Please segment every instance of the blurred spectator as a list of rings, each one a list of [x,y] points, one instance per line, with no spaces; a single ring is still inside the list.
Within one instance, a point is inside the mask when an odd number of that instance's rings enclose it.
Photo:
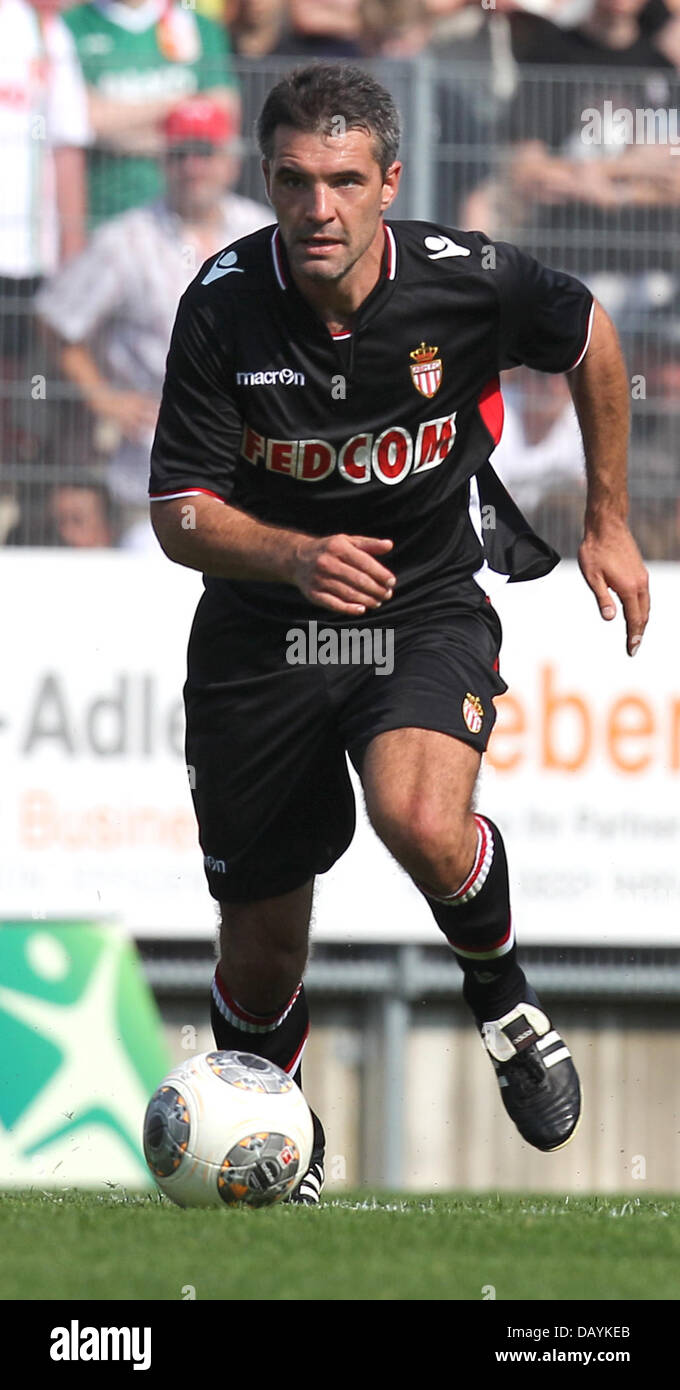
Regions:
[[[653,401],[647,429],[633,431],[629,462],[630,517],[632,529],[646,560],[680,561],[680,460],[678,448],[680,420],[671,414],[665,418],[655,412],[654,407],[663,403]],[[678,398],[675,394],[674,406],[670,400],[671,409],[678,410]]]
[[[473,66],[470,70],[470,82],[477,87],[475,95],[480,107],[487,102],[489,91],[497,101],[507,101],[514,92],[516,84],[516,65],[512,55],[509,22],[505,11],[516,9],[515,0],[499,0],[485,4],[477,0],[423,0],[424,8],[431,27],[430,38],[430,51],[440,62],[466,66],[475,65],[477,74],[484,68],[484,77],[480,85]],[[488,117],[488,110],[478,114]]]
[[[570,559],[576,558],[583,537],[584,505],[584,496],[576,487],[547,487],[537,505],[531,512],[528,517],[534,530],[554,548],[562,558]]]
[[[235,0],[229,26],[236,52],[242,57],[255,58],[283,55],[311,59],[355,58],[361,56],[360,35],[360,0],[309,0]]]
[[[641,24],[641,15],[647,4],[647,0],[594,0],[590,14],[578,26],[567,28],[561,27],[547,19],[519,8],[510,18],[514,55],[518,63],[584,64],[588,65],[648,68],[673,65],[660,52]]]
[[[585,483],[584,457],[581,436],[567,380],[564,375],[538,374],[527,368],[518,368],[503,378],[505,417],[501,440],[491,457],[494,468],[520,508],[527,513],[536,508],[547,491],[566,487],[581,497]]]
[[[504,421],[501,439],[491,456],[493,468],[526,518],[538,533],[564,557],[575,557],[583,535],[586,475],[582,439],[567,380],[563,374],[542,374],[523,367],[502,374]],[[481,523],[477,491],[475,487],[472,492],[471,512],[478,533]]]
[[[27,507],[21,518],[7,537],[6,545],[42,545],[81,548],[108,548],[116,544],[118,527],[117,510],[105,485],[95,477],[85,474],[66,478],[50,486],[42,508]]]
[[[621,337],[631,368],[631,447],[642,468],[646,450],[653,450],[657,456],[664,451],[668,454],[670,468],[680,469],[680,286],[676,283],[665,287],[670,291],[654,312],[638,313],[635,324],[623,317]],[[644,486],[642,470],[638,479],[639,486]]]
[[[83,479],[68,483],[64,483],[52,488],[48,499],[47,510],[48,523],[52,525],[55,544],[77,548],[104,548],[114,546],[116,538],[114,519],[115,508],[104,484],[88,483]]]
[[[647,0],[647,3],[641,12],[639,18],[640,28],[643,34],[653,39],[656,48],[668,58],[676,68],[680,68],[680,0]]]
[[[96,142],[88,157],[88,199],[91,224],[150,201],[162,192],[162,173],[158,159],[162,151],[162,121],[179,100],[201,92],[219,102],[234,119],[238,113],[238,96],[230,58],[230,44],[226,29],[176,0],[94,0],[65,11],[65,19],[74,37],[88,89],[91,119]]]
[[[338,58],[352,59],[361,56],[360,32],[361,28],[360,0],[289,0],[290,32],[287,40],[289,53],[312,59],[316,57],[327,59]],[[279,52],[287,51],[280,47]]]
[[[3,177],[0,188],[0,459],[4,474],[0,490],[0,532],[15,522],[18,503],[17,482],[12,475],[13,465],[33,463],[40,453],[45,411],[34,411],[30,385],[45,367],[36,348],[33,297],[44,276],[54,271],[58,263],[81,249],[84,241],[85,184],[83,147],[89,139],[86,92],[70,34],[58,15],[41,5],[21,0],[0,0],[0,159]]]
[[[646,558],[680,559],[680,278],[657,276],[654,288],[654,305],[651,311],[634,313],[632,304],[621,314],[620,331],[631,367],[632,405],[630,465],[631,513],[636,520],[640,537],[644,536]]]
[[[229,27],[230,22],[231,4],[226,3],[226,0],[195,0],[194,7],[198,13],[203,15],[216,23],[225,25]]]
[[[114,500],[125,509],[125,522],[147,517],[148,458],[164,374],[165,359],[178,300],[206,258],[231,242],[272,221],[270,209],[230,192],[238,176],[238,162],[229,149],[236,133],[223,107],[210,99],[195,98],[179,105],[165,120],[167,189],[164,198],[146,207],[130,211],[98,227],[85,251],[42,289],[37,301],[39,316],[56,337],[62,374],[73,384],[99,420],[115,430],[118,441],[107,467],[107,481]]]
[[[83,147],[89,139],[86,93],[71,37],[61,18],[48,7],[23,0],[2,0],[0,7],[0,152],[3,174],[0,196],[0,276],[13,280],[13,298],[21,298],[16,281],[32,280],[54,270],[58,262],[80,250],[84,241],[84,204]]]
[[[257,196],[262,186],[261,155],[253,134],[256,120],[271,86],[299,59],[301,63],[316,59],[346,59],[359,57],[362,51],[358,41],[358,20],[360,0],[343,0],[339,5],[302,4],[292,13],[287,0],[234,0],[229,26],[242,77],[243,129],[245,137],[243,153],[242,187]],[[349,39],[346,32],[351,17],[349,28],[357,37]],[[293,27],[299,17],[302,28]]]
[[[514,148],[492,192],[487,229],[527,245],[541,259],[581,275],[609,307],[605,292],[594,277],[604,272],[611,276],[637,276],[641,265],[658,270],[671,268],[676,258],[678,207],[680,203],[680,160],[672,156],[674,145],[669,135],[638,133],[641,113],[660,111],[660,123],[672,131],[673,111],[677,104],[677,79],[671,63],[640,30],[639,15],[645,0],[595,0],[590,17],[575,29],[562,29],[534,15],[516,13],[510,17],[515,54],[524,66],[508,124]],[[624,291],[622,280],[609,286],[619,295]]]
[[[389,58],[410,58],[425,50],[429,45],[432,34],[432,20],[426,9],[425,0],[363,0],[361,11],[362,23],[362,45],[367,53]]]
[[[574,557],[582,540],[585,497],[585,466],[582,438],[565,375],[540,374],[521,368],[508,374],[503,381],[505,420],[501,440],[492,456],[493,467],[535,530],[565,558]]]
[[[430,73],[428,86],[432,94],[429,134],[433,158],[436,162],[436,176],[432,182],[432,219],[451,226],[469,227],[468,200],[489,177],[489,152],[494,133],[492,112],[493,104],[489,82],[481,82],[477,73],[470,75],[458,53],[456,40],[441,45],[437,37],[438,27],[430,12],[427,0],[362,0],[362,43],[367,55],[374,59],[390,61],[390,70],[383,75],[387,85],[398,92],[397,84],[406,78],[403,98],[404,110],[409,110],[413,86],[410,60],[423,53],[438,61]],[[406,178],[411,177],[411,163],[422,158],[420,147],[406,154]],[[405,133],[407,145],[412,136],[411,123],[407,121]]]
[[[285,41],[288,28],[288,9],[287,0],[237,0],[229,27],[235,51],[240,57],[251,59],[259,59],[279,52],[279,44]],[[248,128],[244,121],[244,128]]]

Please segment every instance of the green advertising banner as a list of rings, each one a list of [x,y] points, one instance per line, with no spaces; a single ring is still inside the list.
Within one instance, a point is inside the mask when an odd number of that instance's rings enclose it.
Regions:
[[[117,927],[102,923],[39,922],[0,923],[0,1046],[3,1062],[0,1071],[0,1187],[108,1187],[117,1184],[140,1191],[152,1186],[141,1148],[142,1121],[148,1098],[168,1070],[170,1059],[156,1006],[145,981],[134,945]]]

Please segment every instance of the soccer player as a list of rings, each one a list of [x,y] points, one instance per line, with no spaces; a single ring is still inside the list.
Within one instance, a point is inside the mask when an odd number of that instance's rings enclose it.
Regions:
[[[300,1063],[309,1025],[303,979],[314,876],[329,869],[351,842],[355,822],[346,751],[361,778],[369,816],[380,838],[420,888],[464,973],[464,993],[496,1073],[505,1107],[526,1141],[547,1152],[568,1143],[580,1118],[580,1087],[572,1059],[518,964],[509,900],[508,872],[501,830],[472,806],[475,783],[495,717],[493,699],[507,688],[498,673],[500,622],[474,578],[485,554],[494,568],[521,580],[547,573],[558,558],[530,529],[487,462],[502,425],[498,372],[522,363],[547,372],[567,372],[585,445],[588,487],[581,568],[605,619],[614,617],[616,593],[623,603],[629,655],[638,648],[648,616],[647,574],[626,523],[627,376],[613,326],[581,282],[543,266],[515,247],[432,223],[383,220],[400,186],[399,120],[390,94],[360,69],[333,65],[298,69],[270,91],[257,122],[265,183],[278,223],[238,241],[204,266],[180,303],[171,345],[151,467],[152,520],[161,545],[172,561],[203,571],[206,583],[190,637],[186,697],[187,755],[209,890],[221,905],[220,957],[212,987],[212,1020],[218,1048],[252,1050],[278,1063],[301,1083]],[[395,641],[392,671],[368,664],[291,662],[290,633],[320,619],[350,638],[348,628]],[[313,1162],[296,1196],[314,1204],[323,1183],[324,1129],[316,1118]],[[476,476],[486,523],[481,546],[469,517],[469,481]]]

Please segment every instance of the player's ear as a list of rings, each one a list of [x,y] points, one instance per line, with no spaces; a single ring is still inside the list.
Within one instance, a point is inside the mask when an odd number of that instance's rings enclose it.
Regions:
[[[261,167],[265,184],[266,195],[269,202],[271,202],[271,172],[269,160],[263,158],[261,162]]]
[[[381,208],[383,212],[392,204],[398,194],[402,167],[401,162],[395,161],[387,170],[383,179],[383,184]]]

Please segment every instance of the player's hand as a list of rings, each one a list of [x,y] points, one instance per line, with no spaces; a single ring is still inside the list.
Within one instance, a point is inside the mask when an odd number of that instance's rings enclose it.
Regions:
[[[386,555],[394,546],[391,540],[339,534],[322,538],[304,537],[297,546],[293,574],[294,583],[311,602],[334,611],[354,615],[377,608],[391,597],[396,583],[395,575],[381,563],[377,557]]]
[[[634,657],[639,647],[648,621],[650,606],[648,574],[635,541],[625,522],[617,519],[611,519],[595,528],[587,529],[578,553],[578,559],[582,574],[595,595],[602,617],[608,622],[614,618],[617,610],[610,589],[621,599],[626,625],[627,654]]]

